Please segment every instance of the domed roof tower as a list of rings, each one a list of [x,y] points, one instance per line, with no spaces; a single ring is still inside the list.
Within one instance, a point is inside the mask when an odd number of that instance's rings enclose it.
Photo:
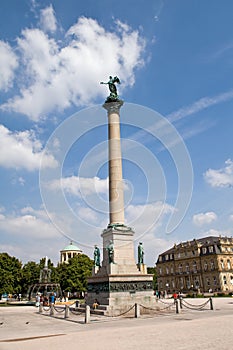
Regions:
[[[64,263],[62,262],[68,263],[69,259],[70,259],[79,254],[81,254],[83,253],[81,249],[75,245],[74,245],[72,241],[71,241],[69,245],[64,248],[60,251],[60,263]]]

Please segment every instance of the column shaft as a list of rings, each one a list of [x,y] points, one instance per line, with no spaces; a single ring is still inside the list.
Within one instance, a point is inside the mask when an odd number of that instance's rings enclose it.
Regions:
[[[108,112],[108,131],[109,153],[109,216],[110,224],[124,224],[124,195],[122,173],[122,161],[121,148],[120,125],[120,119],[119,110],[123,102],[119,101],[120,102],[105,103],[103,108],[106,108]]]

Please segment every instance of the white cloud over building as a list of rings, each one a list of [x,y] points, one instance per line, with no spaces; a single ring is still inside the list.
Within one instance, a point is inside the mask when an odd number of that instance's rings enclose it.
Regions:
[[[229,159],[225,161],[225,167],[216,170],[214,169],[208,169],[204,174],[204,178],[208,184],[212,187],[229,187],[233,186],[233,163],[231,159]]]
[[[193,215],[193,219],[192,220],[195,225],[200,226],[206,225],[211,223],[217,220],[217,217],[216,213],[212,212],[207,212],[205,213],[200,213]]]

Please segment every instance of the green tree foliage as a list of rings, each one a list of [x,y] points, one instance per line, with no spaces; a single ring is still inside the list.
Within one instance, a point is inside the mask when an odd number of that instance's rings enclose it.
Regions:
[[[156,268],[154,267],[148,267],[147,270],[148,274],[153,274],[153,289],[156,290],[157,288],[157,275]]]
[[[69,260],[68,264],[65,263],[61,264],[57,267],[57,271],[59,278],[59,282],[63,291],[68,291],[73,292],[77,291],[81,292],[82,291],[86,291],[87,285],[87,277],[91,276],[91,273],[93,265],[93,261],[87,256],[83,254],[80,254]]]
[[[45,262],[45,258],[42,258],[38,264],[32,261],[27,262],[23,267],[22,263],[17,258],[9,256],[7,253],[0,253],[0,295],[4,293],[19,293],[26,294],[28,291],[30,286],[39,282],[40,270],[44,268]],[[87,285],[87,277],[91,276],[93,261],[87,256],[83,254],[80,254],[69,260],[68,264],[64,263],[54,267],[53,263],[48,259],[48,268],[52,270],[51,277],[51,282],[56,283],[60,283],[62,290],[71,292],[80,291],[86,291]]]
[[[9,256],[7,253],[0,253],[0,294],[7,293],[16,293],[21,292],[21,284],[22,268],[22,264],[17,258]]]

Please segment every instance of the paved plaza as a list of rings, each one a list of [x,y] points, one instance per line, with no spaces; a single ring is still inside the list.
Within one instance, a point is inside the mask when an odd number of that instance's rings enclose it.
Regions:
[[[213,298],[214,311],[207,309],[200,311],[183,308],[179,314],[173,312],[162,315],[157,314],[144,316],[136,319],[127,317],[110,318],[91,316],[91,323],[83,324],[83,316],[72,317],[68,319],[52,317],[45,313],[41,315],[34,306],[0,307],[0,350],[40,350],[47,349],[52,350],[79,349],[92,350],[106,349],[117,350],[146,349],[199,350],[227,350],[232,349],[233,339],[233,298]],[[186,299],[189,303],[198,305],[203,303],[204,299]]]

